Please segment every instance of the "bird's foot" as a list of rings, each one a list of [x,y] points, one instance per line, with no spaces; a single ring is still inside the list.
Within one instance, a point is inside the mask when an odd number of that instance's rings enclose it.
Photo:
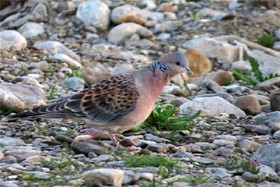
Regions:
[[[120,142],[115,135],[115,134],[110,133],[109,136],[110,138],[114,143],[117,149],[121,150],[125,150],[129,152],[135,151],[136,150],[135,147],[131,146],[127,147],[122,146],[120,143]]]

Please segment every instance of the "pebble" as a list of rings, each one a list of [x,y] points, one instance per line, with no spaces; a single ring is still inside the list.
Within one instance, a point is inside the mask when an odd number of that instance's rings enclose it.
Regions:
[[[134,34],[138,34],[142,37],[150,39],[154,37],[152,32],[148,29],[147,28],[135,23],[122,23],[122,24],[115,26],[109,33],[108,37],[108,41],[112,43],[117,45],[123,43],[125,39],[129,38],[130,37]]]
[[[95,1],[87,1],[80,4],[76,13],[77,18],[83,21],[83,23],[87,26],[93,26],[97,29],[104,30],[108,28],[110,21],[110,10],[108,6],[104,3],[103,2],[98,0],[93,0]]]
[[[193,73],[190,77],[198,77],[202,76],[206,74],[212,70],[212,61],[211,61],[204,55],[199,51],[192,48],[190,48],[184,52],[184,54],[187,58],[189,62],[189,66]]]
[[[82,153],[86,155],[87,155],[91,152],[92,152],[98,155],[106,154],[108,151],[102,146],[95,144],[92,142],[79,142],[75,141],[71,143],[71,148],[74,152],[78,153]]]
[[[35,22],[28,22],[23,25],[23,26],[19,28],[19,32],[27,39],[31,39],[37,37],[42,34],[44,33],[44,27],[41,25]]]
[[[210,38],[198,38],[190,40],[182,44],[182,47],[186,49],[192,48],[199,51],[204,55],[209,58],[218,58],[218,60],[224,63],[230,63],[236,61],[238,58],[239,49],[236,46]]]
[[[249,115],[255,115],[260,113],[261,111],[261,106],[256,96],[252,95],[249,95],[245,96],[241,96],[237,98],[234,102],[235,106],[239,107],[241,109]]]
[[[48,14],[47,7],[46,8],[45,4],[41,3],[38,3],[37,6],[35,6],[30,15],[30,20],[35,21],[43,21],[47,19]]]
[[[273,144],[268,144],[260,146],[260,148],[256,151],[251,159],[255,160],[256,159],[258,160],[260,164],[268,166],[274,168],[275,172],[280,172],[280,153],[279,155],[280,151],[280,144],[275,144],[271,143]]]
[[[133,22],[141,25],[145,25],[146,19],[146,17],[138,7],[132,5],[126,4],[125,5],[119,6],[113,9],[111,15],[111,19],[115,24],[119,24],[127,22]]]
[[[89,170],[85,172],[82,174],[82,178],[84,181],[96,186],[103,186],[107,185],[116,186],[121,186],[123,182],[124,177],[124,173],[122,170],[118,169],[102,168],[98,168],[100,169]]]
[[[218,116],[222,113],[232,114],[236,116],[237,118],[244,117],[247,115],[240,109],[236,107],[227,101],[219,97],[202,97],[200,98],[196,98],[192,100],[189,102],[185,103],[179,107],[180,109],[180,113],[183,114],[189,114],[189,115],[197,111],[197,110],[201,110],[202,111],[202,115],[217,116]]]
[[[46,100],[44,91],[43,89],[38,87],[21,84],[16,84],[0,83],[0,97],[1,105],[2,109],[12,110],[19,111],[29,108],[46,104]]]
[[[271,111],[280,111],[280,89],[273,91],[270,95],[270,107]]]
[[[1,50],[6,49],[4,50],[18,51],[23,49],[27,47],[27,42],[24,36],[22,36],[19,32],[12,30],[3,30],[5,31],[0,31],[0,39],[1,43],[0,48]]]
[[[242,149],[247,151],[250,152],[256,152],[261,146],[261,144],[257,142],[244,138],[238,141],[238,147],[242,148]]]
[[[61,43],[56,41],[38,41],[34,43],[34,46],[36,49],[45,50],[49,53],[53,55],[54,55],[58,54],[63,55],[61,54],[66,55],[72,58],[76,61],[80,61],[80,57],[73,52],[73,51],[66,47]],[[54,56],[55,59],[59,59],[56,57]],[[76,67],[77,65],[79,63],[76,63]],[[75,64],[74,62],[73,64]]]
[[[269,134],[270,132],[270,128],[268,126],[264,125],[255,125],[245,124],[247,125],[243,125],[243,128],[246,130],[244,131],[256,133],[262,135]]]
[[[250,172],[247,171],[242,174],[242,178],[246,181],[251,182],[257,182],[259,180],[259,176]]]
[[[62,86],[67,88],[70,89],[77,91],[79,90],[83,90],[85,87],[85,80],[81,78],[77,77],[72,77],[65,79],[61,84]]]

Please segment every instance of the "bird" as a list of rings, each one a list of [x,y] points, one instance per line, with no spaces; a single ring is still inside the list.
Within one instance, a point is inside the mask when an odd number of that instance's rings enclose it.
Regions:
[[[152,111],[159,95],[160,95],[163,88],[170,80],[174,76],[185,72],[192,73],[191,69],[189,67],[187,58],[179,51],[164,53],[160,58],[149,65],[138,70],[126,73],[114,75],[100,80],[89,87],[73,95],[56,102],[43,106],[34,108],[26,112],[19,113],[12,116],[12,118],[24,118],[28,117],[51,118],[56,118],[60,119],[67,118],[77,120],[83,120],[90,127],[88,133],[93,137],[98,134],[99,131],[107,131],[111,139],[118,145],[118,141],[115,135],[116,133],[120,134],[135,127],[145,121]]]

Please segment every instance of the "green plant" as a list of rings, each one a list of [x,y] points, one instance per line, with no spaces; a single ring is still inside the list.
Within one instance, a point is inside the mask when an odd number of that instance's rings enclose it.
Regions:
[[[176,111],[173,105],[167,105],[157,104],[152,112],[142,126],[142,128],[154,128],[158,130],[176,131],[177,130],[188,130],[193,126],[189,123],[194,119],[196,118],[200,115],[201,111],[197,111],[194,115],[175,116]]]
[[[167,157],[166,156],[152,155],[127,155],[123,157],[123,158],[125,165],[129,167],[149,167],[147,166],[161,167],[160,171],[160,175],[161,174],[165,175],[163,169],[164,168],[166,168],[169,172],[174,169],[176,169],[175,170],[180,168],[180,161],[175,160]]]
[[[201,16],[196,12],[191,11],[190,13],[189,11],[189,17],[190,15],[191,19],[195,21],[200,19]]]
[[[180,179],[172,182],[186,182],[194,185],[199,184],[200,184],[204,183],[209,182],[209,177],[208,177],[204,174],[200,174],[193,176],[189,175],[184,178],[183,178]]]
[[[270,48],[272,48],[275,41],[274,40],[272,34],[266,31],[258,38],[257,39],[257,43],[263,46]]]
[[[248,74],[244,74],[241,70],[235,69],[233,71],[233,75],[235,78],[235,79],[244,81],[245,82],[250,85],[254,85],[254,86],[260,82],[262,82],[266,80],[268,80],[275,77],[280,77],[280,74],[274,74],[272,73],[267,76],[263,76],[263,75],[259,68],[259,65],[256,59],[252,57],[248,57],[248,60],[252,68],[252,73]]]
[[[57,93],[56,84],[52,84],[52,85],[49,91],[48,92],[47,97],[46,95],[47,99],[53,99],[56,93]]]
[[[20,68],[23,73],[23,75],[28,75],[29,71],[24,65],[23,66],[22,64]]]
[[[259,166],[258,168],[259,163],[259,159],[257,158],[255,159],[251,159],[250,161],[244,160],[246,161],[242,161],[240,165],[243,170],[248,171],[254,174],[258,174],[259,172]]]
[[[72,69],[72,75],[73,77],[77,77],[82,78],[82,70],[80,69]]]

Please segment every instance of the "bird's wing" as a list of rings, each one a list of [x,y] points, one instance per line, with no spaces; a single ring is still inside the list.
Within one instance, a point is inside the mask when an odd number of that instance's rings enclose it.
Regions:
[[[95,84],[90,88],[84,90],[70,97],[65,99],[60,102],[51,104],[45,106],[32,109],[31,111],[18,114],[11,117],[21,117],[36,116],[50,118],[62,118],[66,117],[70,118],[79,117],[83,117],[91,119],[94,122],[108,122],[114,120],[123,116],[127,114],[135,108],[136,104],[139,94],[137,89],[135,83],[133,75],[129,74],[119,74],[103,80]]]

